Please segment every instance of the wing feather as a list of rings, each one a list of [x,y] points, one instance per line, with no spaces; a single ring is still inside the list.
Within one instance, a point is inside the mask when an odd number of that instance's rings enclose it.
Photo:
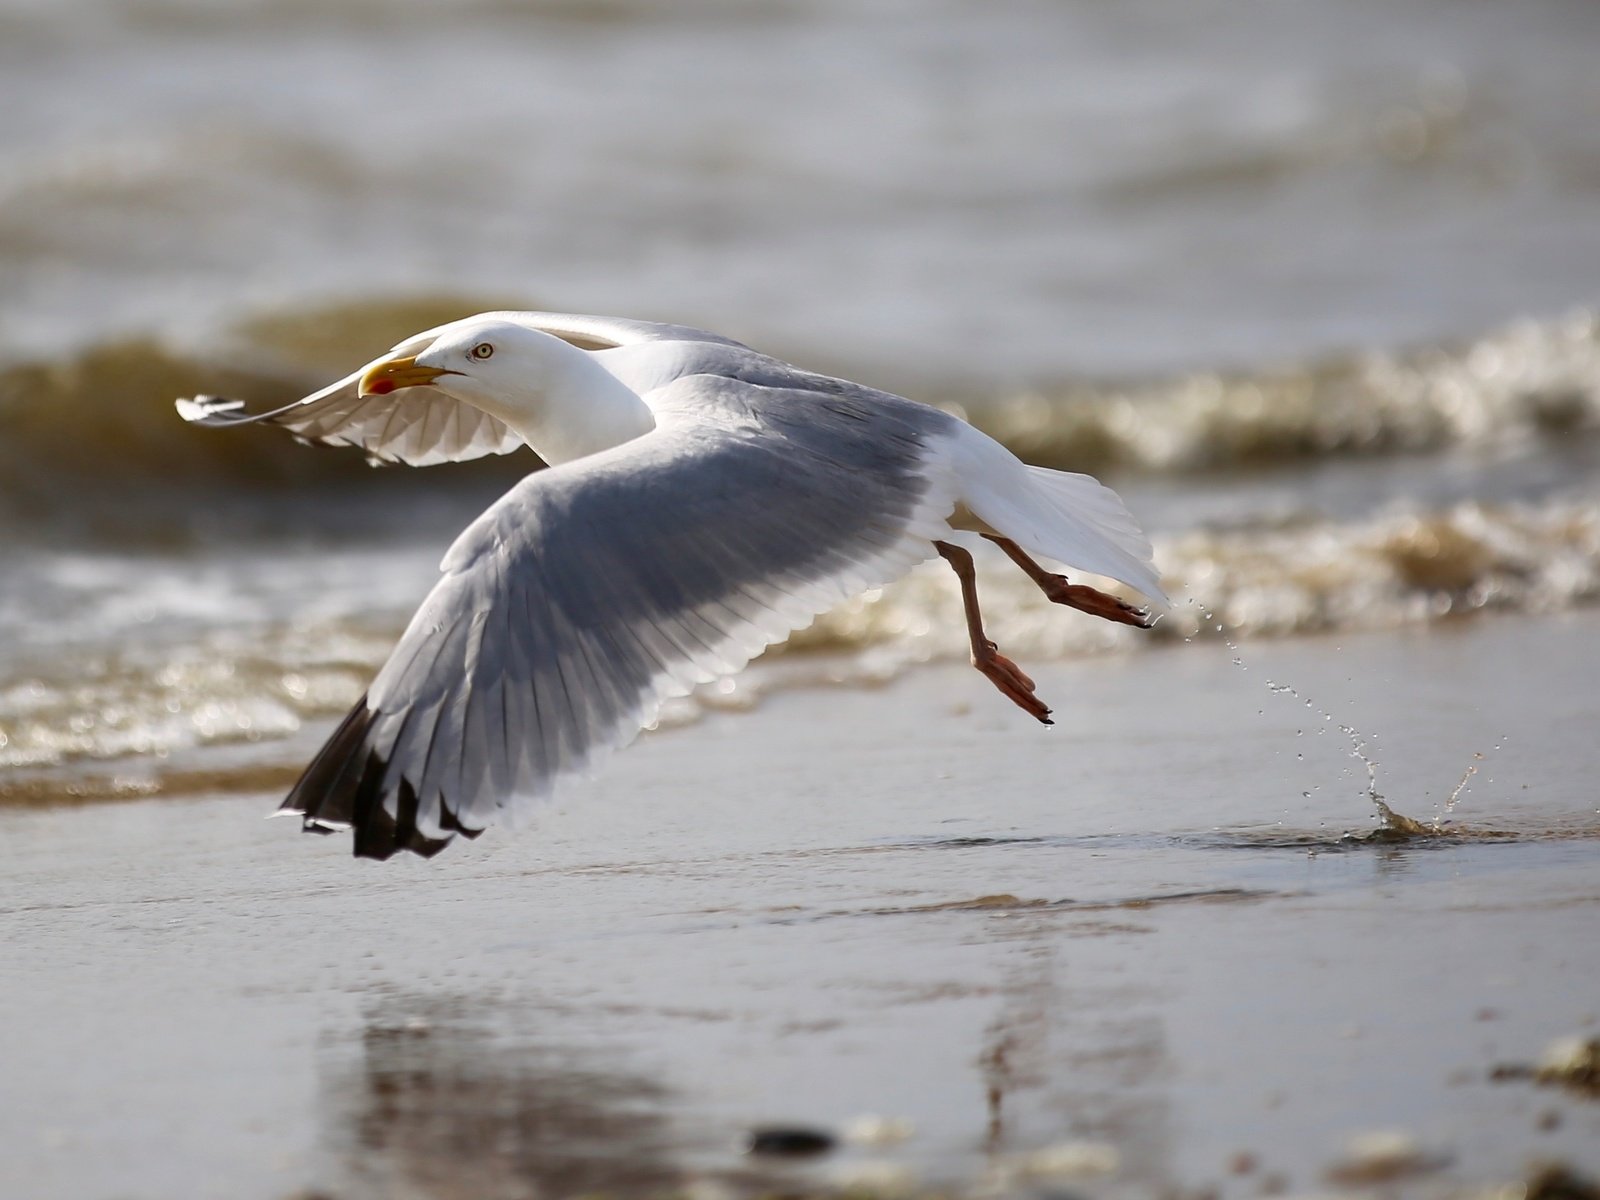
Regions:
[[[674,383],[688,404],[662,403],[658,429],[619,448],[528,477],[468,529],[446,555],[442,576],[368,692],[284,803],[313,827],[354,825],[356,853],[381,859],[403,849],[433,854],[455,834],[498,822],[519,823],[566,779],[588,770],[654,720],[664,700],[742,668],[751,657],[856,591],[885,583],[934,553],[932,542],[955,503],[953,484],[934,468],[943,414],[913,405],[843,418],[802,392],[763,389],[721,378]]]
[[[215,429],[259,422],[280,425],[304,441],[359,448],[378,462],[423,466],[512,453],[525,443],[500,420],[431,388],[404,389],[384,396],[359,396],[358,381],[370,367],[388,358],[419,353],[428,346],[444,326],[407,338],[378,359],[338,381],[291,404],[265,412],[249,414],[240,400],[208,395],[176,400],[177,411],[187,421]],[[653,341],[674,340],[744,350],[736,341],[685,326],[551,312],[484,314],[517,318],[585,349],[604,349]]]
[[[423,466],[512,453],[525,445],[502,421],[433,389],[406,389],[385,397],[356,395],[360,371],[332,386],[283,408],[255,414],[246,413],[242,401],[204,395],[177,401],[178,412],[187,421],[215,429],[262,422],[283,426],[301,440],[328,445],[356,447],[378,462]]]

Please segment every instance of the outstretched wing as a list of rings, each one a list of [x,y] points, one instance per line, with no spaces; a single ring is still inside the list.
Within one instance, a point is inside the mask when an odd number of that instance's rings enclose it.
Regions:
[[[675,382],[657,402],[657,430],[621,447],[527,477],[486,512],[450,549],[439,581],[376,679],[283,803],[312,829],[353,827],[355,854],[383,859],[400,850],[434,854],[456,833],[474,835],[493,822],[521,817],[563,779],[590,768],[652,721],[665,699],[738,670],[754,655],[854,593],[888,582],[931,554],[955,500],[940,461],[946,416],[910,403],[869,407],[844,398],[697,376]]]
[[[442,327],[407,338],[384,355],[335,383],[282,408],[256,414],[246,413],[243,401],[206,395],[176,400],[177,412],[188,422],[215,428],[260,422],[284,426],[303,441],[360,448],[376,461],[424,466],[514,452],[525,443],[498,419],[429,387],[402,389],[383,395],[359,396],[357,384],[367,369],[383,359],[423,352]],[[612,318],[546,313],[489,314],[516,318],[587,350],[605,349],[647,341],[678,340],[738,347],[732,340],[688,327]]]
[[[261,422],[283,425],[303,441],[360,448],[377,462],[425,466],[514,452],[526,443],[495,417],[432,389],[406,389],[389,396],[359,396],[357,390],[358,373],[287,407],[258,414],[246,414],[242,401],[207,395],[177,401],[178,411],[186,421],[214,428]]]
[[[358,382],[371,363],[340,380],[285,407],[256,414],[246,413],[243,401],[208,395],[176,400],[177,411],[184,420],[214,429],[261,422],[283,426],[303,441],[360,448],[376,461],[424,466],[514,452],[525,442],[497,418],[431,388],[406,388],[387,395],[359,395]],[[397,344],[384,358],[419,353],[431,343],[437,331],[429,331]]]

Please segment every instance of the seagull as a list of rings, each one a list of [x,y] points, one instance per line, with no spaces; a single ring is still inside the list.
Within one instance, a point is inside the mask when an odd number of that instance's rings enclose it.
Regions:
[[[976,532],[999,547],[1053,602],[1114,622],[1150,627],[1152,612],[1054,572],[1033,556],[1126,584],[1158,610],[1167,606],[1148,541],[1118,496],[1091,477],[1028,465],[964,420],[933,406],[792,366],[720,335],[676,325],[594,316],[506,311],[471,316],[415,335],[348,376],[286,407],[250,415],[240,401],[204,395],[175,402],[183,419],[208,428],[273,423],[304,441],[358,447],[378,462],[423,466],[530,448],[549,466],[524,477],[465,530],[442,558],[441,575],[385,663],[277,810],[300,815],[308,832],[352,831],[355,856],[384,860],[403,850],[430,858],[458,835],[473,839],[495,822],[516,827],[563,781],[588,772],[654,722],[664,701],[740,671],[756,654],[855,594],[885,585],[936,555],[953,567],[963,598],[972,663],[1006,697],[1043,724],[1052,720],[1031,679],[985,635],[971,552],[949,539],[956,530]]]

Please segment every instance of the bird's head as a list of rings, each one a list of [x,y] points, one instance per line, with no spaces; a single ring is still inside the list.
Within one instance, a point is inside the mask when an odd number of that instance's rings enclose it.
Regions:
[[[575,349],[556,337],[497,314],[484,314],[445,325],[434,331],[431,343],[414,355],[384,358],[369,366],[360,378],[359,390],[362,395],[384,395],[403,388],[435,387],[451,396],[492,412],[506,408],[525,409],[548,385],[551,376]]]
[[[531,445],[549,462],[564,461],[633,438],[654,425],[650,412],[637,395],[610,374],[584,349],[534,326],[528,317],[514,313],[490,313],[466,318],[420,336],[432,338],[421,351],[405,354],[420,340],[415,338],[366,368],[357,384],[361,395],[384,395],[406,388],[434,389],[499,419]]]

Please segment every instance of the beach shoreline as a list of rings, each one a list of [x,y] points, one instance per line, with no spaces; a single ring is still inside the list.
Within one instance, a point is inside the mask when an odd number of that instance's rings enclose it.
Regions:
[[[1243,670],[1223,645],[1030,666],[1062,724],[1033,728],[964,667],[919,668],[885,687],[799,690],[643,740],[519,836],[494,832],[431,861],[355,862],[340,838],[310,839],[260,817],[278,797],[259,793],[0,812],[0,924],[9,962],[0,985],[0,1019],[13,1033],[0,1093],[0,1142],[11,1192],[35,1197],[646,1195],[697,1187],[1021,1192],[1059,1185],[1089,1196],[1328,1190],[1362,1132],[1388,1131],[1416,1150],[1388,1187],[1434,1196],[1516,1182],[1537,1158],[1600,1174],[1600,1105],[1578,1094],[1490,1076],[1564,1036],[1600,1036],[1596,768],[1600,613],[1245,646]],[[869,1137],[795,1166],[743,1155],[750,1129],[775,1122]],[[1348,722],[1366,735],[1388,803],[1445,836],[1378,841],[1364,769],[1334,725]],[[1473,765],[1452,812],[1444,802]]]

